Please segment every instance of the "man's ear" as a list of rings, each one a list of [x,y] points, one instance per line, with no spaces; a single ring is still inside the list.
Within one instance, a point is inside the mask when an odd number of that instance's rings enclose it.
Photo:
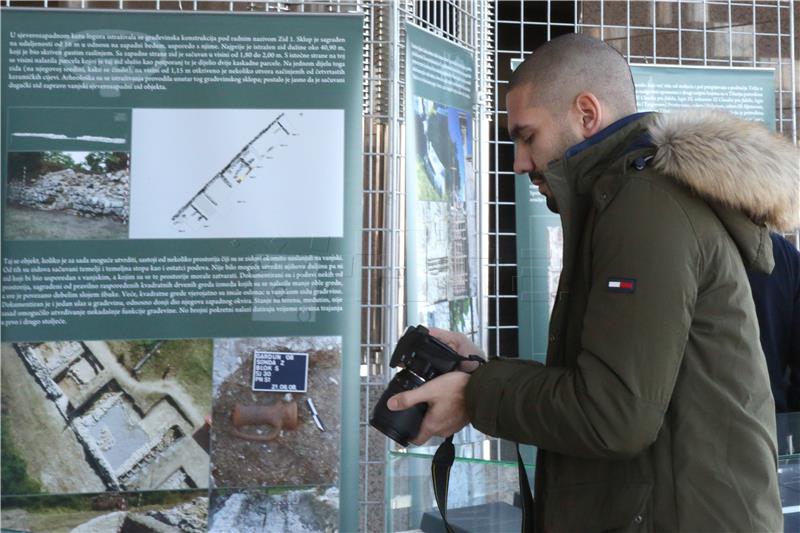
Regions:
[[[579,130],[584,139],[592,136],[603,128],[603,108],[600,102],[595,95],[587,91],[583,91],[575,97],[573,109],[577,114]]]

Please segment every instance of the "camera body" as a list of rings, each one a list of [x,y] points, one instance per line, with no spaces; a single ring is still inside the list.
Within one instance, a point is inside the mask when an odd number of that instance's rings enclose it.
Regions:
[[[401,371],[396,374],[390,382],[374,408],[370,422],[372,426],[403,446],[408,446],[409,440],[415,437],[419,432],[422,420],[428,408],[427,404],[418,404],[402,411],[389,411],[387,404],[388,399],[393,395],[416,388],[428,381],[448,372],[455,370],[464,358],[442,342],[430,335],[428,329],[421,325],[409,327],[398,342],[392,355],[390,362],[391,368],[402,367]]]

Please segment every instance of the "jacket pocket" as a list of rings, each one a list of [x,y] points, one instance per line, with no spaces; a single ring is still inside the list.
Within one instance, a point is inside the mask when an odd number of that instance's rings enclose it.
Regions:
[[[568,487],[562,487],[547,491],[545,505],[545,529],[549,532],[589,533],[608,532],[621,533],[626,532],[643,532],[652,530],[651,503],[652,484],[640,484],[616,485],[612,483],[592,483]]]

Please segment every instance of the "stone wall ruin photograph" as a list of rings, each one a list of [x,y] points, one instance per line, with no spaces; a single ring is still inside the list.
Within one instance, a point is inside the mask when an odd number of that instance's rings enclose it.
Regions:
[[[128,152],[85,152],[50,151],[46,152],[11,152],[8,158],[8,184],[4,217],[4,237],[11,240],[84,239],[124,239],[128,237],[130,183],[130,160]]]
[[[239,533],[282,533],[286,532],[299,533],[332,533],[338,530],[338,511],[339,495],[336,487],[326,488],[321,487],[294,490],[282,488],[278,489],[235,491],[213,491],[211,495],[209,514],[209,533],[227,533],[235,531]]]
[[[183,491],[153,491],[145,493],[108,493],[6,498],[2,512],[3,531],[61,533],[201,533],[207,532],[209,499],[207,491],[187,490]]]

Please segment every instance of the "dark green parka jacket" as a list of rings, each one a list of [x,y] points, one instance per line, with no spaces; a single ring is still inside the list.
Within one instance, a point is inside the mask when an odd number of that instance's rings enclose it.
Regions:
[[[570,150],[543,172],[559,207],[564,235],[563,268],[551,321],[546,365],[513,359],[494,360],[475,371],[467,385],[467,408],[473,426],[488,434],[539,446],[535,478],[536,530],[575,532],[624,531],[750,532],[783,531],[777,480],[774,405],[745,267],[768,272],[772,267],[771,241],[765,224],[782,230],[797,225],[800,212],[798,151],[789,143],[759,127],[718,112],[693,111],[666,115],[642,114],[626,117]]]

